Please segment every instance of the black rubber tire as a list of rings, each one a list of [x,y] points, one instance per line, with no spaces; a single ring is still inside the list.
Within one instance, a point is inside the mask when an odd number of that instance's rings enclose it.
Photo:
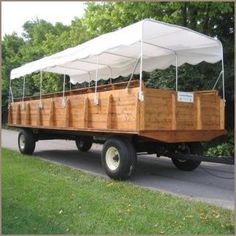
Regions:
[[[185,171],[192,171],[196,169],[201,163],[201,161],[187,160],[181,160],[174,158],[172,158],[172,161],[175,166],[180,170]],[[184,152],[182,153],[187,153],[194,154],[203,155],[203,148],[201,144],[202,143],[189,143],[191,144],[186,144],[188,147],[188,152]]]
[[[23,154],[32,155],[35,149],[35,145],[36,143],[34,135],[32,131],[24,129],[20,131],[18,135],[18,145],[19,151]],[[24,143],[23,144],[22,138],[24,139]]]
[[[131,177],[132,173],[133,175],[135,170],[137,160],[136,153],[134,147],[130,141],[125,137],[116,136],[108,139],[103,146],[102,154],[101,155],[102,165],[107,175],[111,178],[117,180],[125,180]],[[108,165],[106,160],[106,156],[107,152],[110,147],[112,147],[116,148],[119,154],[120,160],[118,167],[114,170],[111,170]]]
[[[75,141],[77,147],[79,151],[84,152],[86,152],[90,150],[92,146],[93,142],[93,137],[89,136],[82,136],[84,137],[80,137],[76,140]]]

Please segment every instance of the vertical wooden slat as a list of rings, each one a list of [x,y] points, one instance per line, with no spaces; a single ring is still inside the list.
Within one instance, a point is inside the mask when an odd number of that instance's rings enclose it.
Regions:
[[[112,101],[113,97],[111,93],[108,98],[107,114],[107,129],[112,129]]]
[[[28,103],[26,104],[25,113],[25,125],[30,125],[31,124],[30,117],[30,103]]]
[[[65,119],[64,117],[65,121],[65,127],[70,127],[70,99],[67,99],[65,106]]]
[[[225,129],[225,103],[223,99],[220,99],[220,129]]]
[[[199,94],[196,98],[196,115],[197,113],[196,118],[197,118],[196,120],[197,124],[196,127],[198,130],[202,129],[202,121],[201,106],[201,97]]]
[[[83,114],[83,128],[88,128],[88,97],[86,97],[84,101]]]
[[[137,95],[135,107],[136,115],[136,130],[139,131],[140,129],[140,102],[138,97]]]
[[[53,126],[54,124],[54,115],[55,117],[54,110],[54,101],[52,98],[50,104],[49,119],[49,126]]]
[[[37,113],[37,121],[36,119],[37,126],[41,126],[42,125],[41,122],[42,118],[41,117],[41,111],[42,107],[41,109],[39,105],[38,104],[36,109]]]
[[[21,116],[21,109],[20,104],[17,104],[16,111],[16,119],[15,123],[17,124],[21,124],[21,119],[22,121]]]
[[[171,97],[172,95],[172,130],[176,130],[176,123],[177,125],[176,118],[176,94],[174,93],[172,93]]]

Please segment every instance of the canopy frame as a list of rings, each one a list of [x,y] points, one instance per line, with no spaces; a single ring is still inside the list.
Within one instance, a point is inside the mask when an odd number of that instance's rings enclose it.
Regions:
[[[213,41],[206,41],[206,43],[212,43],[209,45],[213,45],[213,47],[219,47],[216,45],[220,45],[221,49],[221,65],[222,69],[212,89],[216,89],[215,88],[221,76],[222,80],[222,88],[223,98],[225,101],[225,84],[224,69],[223,48],[222,43],[217,39],[215,39],[203,34],[192,30],[185,27],[180,26],[157,21],[152,19],[144,19],[140,25],[140,40],[133,42],[136,43],[140,43],[140,58],[133,57],[129,55],[122,55],[122,53],[118,53],[111,51],[106,51],[114,48],[108,47],[104,50],[97,54],[92,54],[90,55],[96,57],[96,62],[85,60],[90,56],[86,57],[81,57],[76,59],[70,60],[67,59],[62,62],[64,63],[55,64],[48,67],[41,66],[40,72],[40,103],[39,105],[42,109],[42,91],[43,71],[50,71],[49,68],[59,67],[63,68],[70,70],[75,70],[87,73],[89,80],[89,87],[92,80],[92,76],[94,77],[93,73],[91,77],[91,72],[95,72],[95,87],[94,103],[98,106],[99,100],[97,96],[97,92],[99,69],[99,65],[106,67],[110,70],[110,82],[112,82],[113,75],[113,71],[112,66],[100,62],[98,57],[102,54],[106,54],[129,59],[130,63],[134,63],[131,60],[134,60],[135,64],[132,73],[130,74],[130,78],[128,82],[127,87],[128,88],[139,63],[139,91],[138,98],[140,101],[144,101],[144,97],[142,89],[143,74],[144,68],[143,69],[144,59],[144,46],[145,44],[160,48],[172,52],[175,56],[175,67],[176,71],[175,76],[175,90],[178,91],[178,66],[186,62],[181,61],[179,65],[178,50],[172,49],[174,48],[165,47],[156,43],[150,43],[154,41],[148,42],[144,40],[144,24],[149,21],[155,23],[166,25],[167,36],[169,31],[170,33],[171,34],[176,32],[170,29],[170,32],[167,26],[174,27],[180,29],[188,31],[193,33],[201,36],[200,40],[205,37]],[[89,70],[72,67],[65,65],[68,63],[74,62],[75,61],[87,63],[92,65],[96,65],[96,69],[89,69]],[[20,74],[22,73],[21,69],[19,72],[17,70],[16,74],[11,75],[9,91],[9,101],[14,102],[13,92],[12,91],[11,80],[15,78],[17,73]],[[65,77],[67,73],[62,73],[64,74],[63,87],[63,100],[64,102],[65,90]],[[24,76],[22,102],[25,98],[25,78]],[[65,54],[58,55],[60,57],[61,55],[69,56],[68,51],[70,54],[70,49],[68,49]],[[52,62],[47,56],[46,61],[43,61],[45,66],[45,63]],[[154,34],[154,39],[160,37]],[[26,70],[29,74],[29,67],[26,67]],[[209,55],[213,56],[212,50]],[[220,59],[220,54],[216,54],[217,55]],[[127,44],[126,46],[133,45],[131,44]],[[193,46],[191,49],[196,50]],[[217,42],[214,45],[214,40]],[[56,70],[52,71],[54,74]],[[197,35],[195,39],[197,41]],[[32,68],[37,68],[38,64],[37,66]],[[69,73],[68,76],[72,76]],[[204,45],[205,40],[202,44]],[[105,77],[107,78],[108,73]],[[159,42],[158,40],[154,42]],[[201,43],[197,45],[202,45]],[[57,59],[57,54],[55,58]],[[59,74],[61,74],[59,69]],[[73,54],[74,52],[72,47]],[[149,38],[146,39],[149,40]],[[122,46],[122,44],[119,45]]]

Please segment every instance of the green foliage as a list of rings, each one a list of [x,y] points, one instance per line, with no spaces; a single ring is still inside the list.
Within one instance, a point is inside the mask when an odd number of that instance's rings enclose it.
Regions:
[[[3,84],[2,97],[3,105],[7,104],[10,71],[14,68],[26,63],[54,53],[69,47],[75,46],[97,36],[126,26],[145,18],[153,18],[157,20],[185,26],[221,40],[224,48],[225,72],[225,85],[227,102],[234,102],[234,3],[226,2],[127,2],[120,1],[116,2],[91,2],[87,3],[87,7],[83,18],[74,18],[70,26],[66,26],[60,23],[52,24],[40,19],[34,19],[25,23],[22,38],[14,34],[5,36],[3,40],[3,68],[2,72]],[[214,66],[204,62],[198,65],[192,66],[187,64],[179,67],[179,90],[211,89],[221,69],[220,63]],[[144,73],[145,82],[147,86],[159,88],[175,88],[175,68],[171,67],[165,70],[156,70],[151,73]],[[44,92],[60,91],[62,84],[61,76],[55,75],[46,75],[43,85]],[[27,77],[27,94],[31,95],[39,91],[39,76],[35,74]],[[22,92],[22,81],[15,80],[13,83],[13,91],[16,96],[21,96]],[[220,82],[217,88],[221,89]],[[121,79],[117,77],[117,82]]]
[[[214,147],[210,147],[207,152],[207,155],[210,156],[233,156],[234,154],[234,144],[230,143],[223,143],[221,144],[220,144]]]
[[[204,148],[206,151],[206,155],[211,156],[234,156],[234,130],[231,130],[226,133],[228,134],[223,137],[217,138],[217,139],[211,142],[204,145],[206,147]]]
[[[13,151],[3,149],[2,153],[3,157],[2,208],[2,230],[4,234],[120,234],[124,235],[145,234],[168,234],[186,235],[195,234],[234,234],[234,227],[233,212],[229,210],[199,202],[194,202],[189,200],[159,192],[146,189],[131,184],[127,182],[117,182],[86,174],[78,170],[44,161],[34,157],[25,156]]]

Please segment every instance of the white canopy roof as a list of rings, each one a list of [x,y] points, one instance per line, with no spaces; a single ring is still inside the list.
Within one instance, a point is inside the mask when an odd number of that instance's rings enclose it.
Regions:
[[[186,62],[193,65],[203,61],[214,63],[222,60],[222,46],[220,41],[184,27],[178,26],[157,21],[150,19],[146,19],[113,32],[102,35],[87,42],[73,48],[69,48],[63,51],[27,64],[12,70],[10,78],[13,79],[35,72],[44,71],[69,75],[72,83],[88,81],[96,79],[96,71],[98,78],[104,79],[115,78],[119,76],[127,76],[133,72],[137,60],[142,56],[143,63],[142,68],[143,71],[151,72],[155,69],[164,69],[172,65],[176,66],[176,55],[178,67]],[[134,73],[139,73],[139,68],[137,67]]]

